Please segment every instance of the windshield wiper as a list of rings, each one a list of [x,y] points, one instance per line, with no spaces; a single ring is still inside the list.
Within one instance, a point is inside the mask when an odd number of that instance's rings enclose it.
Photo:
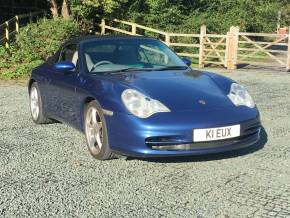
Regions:
[[[156,68],[155,69],[156,71],[160,71],[173,70],[185,70],[189,68],[186,66],[166,66],[168,67]]]
[[[126,69],[121,69],[117,70],[107,71],[100,72],[98,73],[111,74],[116,74],[126,72],[130,72],[145,71],[152,71],[155,69],[151,68],[124,68]]]
[[[186,66],[167,66],[169,67],[155,68],[132,68],[134,67],[125,68],[116,70],[106,71],[92,72],[90,73],[97,74],[118,74],[126,72],[132,72],[149,71],[158,71],[175,70],[185,70],[189,68]]]

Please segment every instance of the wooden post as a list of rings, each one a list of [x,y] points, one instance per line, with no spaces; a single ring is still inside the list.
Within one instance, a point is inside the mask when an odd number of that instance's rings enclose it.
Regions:
[[[170,36],[167,32],[165,35],[165,44],[168,46],[170,46]]]
[[[239,38],[239,28],[237,25],[233,30],[233,41],[234,39],[233,44],[233,68],[236,69],[237,67],[238,58],[238,54]]]
[[[206,33],[206,26],[204,25],[202,25],[200,29],[200,36],[199,51],[199,68],[203,68],[204,66],[204,48],[205,50],[204,40]]]
[[[9,49],[9,23],[7,22],[5,22],[6,27],[5,30],[5,45],[6,49]]]
[[[47,15],[45,10],[41,10],[40,17],[45,18],[46,18]]]
[[[32,13],[30,11],[29,16],[29,22],[32,23],[33,21]]]
[[[226,58],[225,56],[226,62],[226,66],[228,70],[235,70],[237,66],[237,60],[238,48],[239,32],[239,28],[237,27],[232,26],[230,29],[230,33],[229,31],[227,35],[226,50]]]
[[[290,71],[290,26],[288,29],[288,46],[287,59],[287,63],[286,70],[289,71]]]
[[[226,66],[228,70],[231,70],[233,67],[233,48],[232,50],[233,46],[233,35],[232,28],[231,26],[230,32],[227,33],[226,51]]]
[[[106,24],[105,23],[105,19],[102,19],[101,22],[101,35],[104,35],[105,33],[105,28]]]
[[[16,33],[18,34],[19,32],[19,17],[17,16],[15,16],[16,21],[15,24]]]
[[[230,41],[232,40],[231,37],[231,33],[229,32],[228,31],[226,37],[226,41],[225,56],[225,60],[224,67],[226,67],[226,69],[229,65],[229,53]]]
[[[136,24],[132,24],[132,30],[131,28],[132,34],[132,35],[136,35]]]

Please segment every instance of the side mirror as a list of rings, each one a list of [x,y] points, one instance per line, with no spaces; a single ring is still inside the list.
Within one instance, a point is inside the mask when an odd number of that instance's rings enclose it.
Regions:
[[[55,66],[53,66],[56,71],[63,72],[74,72],[76,68],[75,66],[72,62],[66,61],[62,61],[60,62],[59,62],[55,64],[53,65]]]
[[[188,66],[191,66],[192,62],[191,59],[190,59],[186,57],[181,57],[182,61]]]

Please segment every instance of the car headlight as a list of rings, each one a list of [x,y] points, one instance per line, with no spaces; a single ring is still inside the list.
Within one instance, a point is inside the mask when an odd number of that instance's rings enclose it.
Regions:
[[[255,104],[252,98],[249,93],[245,87],[236,83],[232,83],[231,86],[231,88],[229,94],[227,95],[232,102],[237,106],[242,105],[252,108],[256,107],[255,106]]]
[[[140,92],[133,89],[127,89],[125,90],[124,90],[121,96],[122,100],[124,104],[128,110],[130,112],[134,115],[140,118],[147,118],[156,113],[161,112],[170,112],[170,111],[167,107],[157,100],[153,99],[150,98],[141,93]]]

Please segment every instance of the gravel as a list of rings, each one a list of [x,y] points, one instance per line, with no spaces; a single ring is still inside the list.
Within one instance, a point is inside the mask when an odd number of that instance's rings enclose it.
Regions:
[[[196,157],[161,159],[151,159],[147,160],[130,158],[107,161],[97,161],[90,156],[87,150],[83,134],[64,124],[35,125],[30,118],[26,86],[12,82],[0,82],[0,217],[139,217],[262,217],[290,217],[290,74],[285,72],[267,72],[263,70],[240,70],[230,73],[222,73],[246,85],[255,99],[260,110],[264,129],[261,142],[254,148],[225,154]]]

